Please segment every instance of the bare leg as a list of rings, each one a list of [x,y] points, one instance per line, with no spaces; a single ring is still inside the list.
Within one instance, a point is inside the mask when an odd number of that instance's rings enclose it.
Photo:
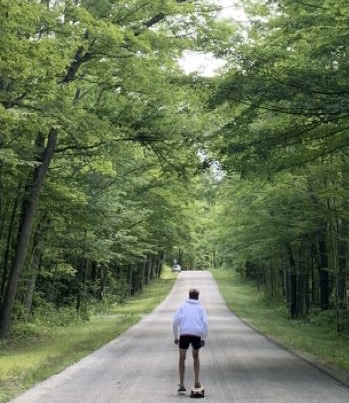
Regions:
[[[185,367],[185,362],[186,358],[187,350],[183,349],[179,349],[179,377],[180,385],[184,385]]]
[[[194,368],[195,382],[195,386],[199,385],[200,384],[199,380],[200,368],[199,351],[200,350],[194,350],[194,348],[192,352],[194,363]]]

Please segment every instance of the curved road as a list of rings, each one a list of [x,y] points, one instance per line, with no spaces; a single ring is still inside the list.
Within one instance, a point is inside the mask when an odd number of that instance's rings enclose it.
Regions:
[[[188,396],[178,396],[176,392],[178,380],[177,370],[178,352],[173,342],[172,329],[172,318],[175,310],[187,297],[189,288],[196,287],[200,289],[200,299],[207,309],[209,322],[209,334],[206,346],[201,352],[201,380],[205,387],[205,402],[226,403],[349,403],[349,390],[323,372],[281,348],[240,321],[226,306],[213,279],[208,272],[181,272],[172,291],[161,305],[122,335],[71,367],[39,384],[15,399],[10,403],[132,403],[169,403],[188,398]],[[187,389],[193,384],[192,358],[188,353],[187,362]]]

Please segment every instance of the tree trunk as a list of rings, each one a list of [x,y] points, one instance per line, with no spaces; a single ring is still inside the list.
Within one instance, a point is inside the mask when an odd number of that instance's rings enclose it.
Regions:
[[[330,283],[328,263],[328,258],[326,245],[324,240],[320,240],[318,246],[319,244],[319,261],[320,259],[319,268],[319,280],[320,302],[320,310],[326,310],[329,308],[330,286],[329,281]]]
[[[134,292],[133,283],[133,266],[134,265],[130,264],[128,270],[128,297],[132,296]]]
[[[0,296],[3,296],[7,278],[8,273],[9,259],[11,247],[11,243],[13,239],[13,234],[14,224],[16,216],[18,204],[18,197],[16,197],[14,204],[12,208],[11,216],[10,221],[8,227],[8,232],[6,240],[6,246],[3,259],[2,262],[3,269],[3,273],[1,281],[0,292]],[[1,298],[0,301],[0,307],[2,303],[2,302]]]
[[[296,266],[295,261],[292,250],[290,248],[288,251],[288,256],[287,279],[287,295],[288,309],[289,319],[295,319],[297,315],[296,305],[297,299],[297,285]]]
[[[298,269],[297,278],[296,309],[296,317],[305,317],[307,313],[306,294],[307,296],[307,280],[306,265],[304,255],[305,251],[300,245],[298,256]]]
[[[101,264],[100,267],[100,285],[97,297],[100,301],[104,300],[106,288],[108,272],[108,268],[105,264]],[[95,262],[94,264],[94,268],[96,271],[96,267],[97,265]],[[97,277],[96,280],[97,282]]]
[[[24,298],[23,303],[24,310],[26,317],[30,316],[32,308],[32,304],[34,292],[35,290],[36,282],[40,269],[42,258],[42,254],[39,245],[40,241],[38,239],[32,249],[31,256],[31,262],[30,273],[29,277],[27,281],[27,287]]]
[[[17,241],[14,259],[12,269],[7,284],[3,301],[0,312],[0,339],[4,339],[8,338],[11,324],[11,317],[15,302],[15,298],[18,286],[19,279],[22,271],[32,230],[33,220],[39,200],[40,192],[51,161],[53,157],[57,140],[57,129],[51,129],[49,133],[46,147],[38,158],[39,166],[35,168],[32,182],[28,188],[23,200],[21,217],[19,225]],[[40,134],[37,139],[42,143],[42,137]]]

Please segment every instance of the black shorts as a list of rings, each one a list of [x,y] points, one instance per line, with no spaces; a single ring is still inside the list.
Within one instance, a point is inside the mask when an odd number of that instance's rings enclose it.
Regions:
[[[179,341],[179,348],[187,350],[191,344],[194,350],[197,350],[201,348],[201,337],[193,335],[181,335]]]

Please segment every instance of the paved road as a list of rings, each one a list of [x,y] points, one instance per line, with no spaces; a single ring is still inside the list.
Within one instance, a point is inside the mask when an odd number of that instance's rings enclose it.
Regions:
[[[177,396],[177,347],[173,344],[172,327],[172,317],[177,306],[185,300],[190,287],[198,287],[201,292],[200,299],[208,311],[209,325],[209,335],[206,347],[201,351],[202,381],[206,390],[205,402],[221,403],[349,403],[349,390],[318,369],[279,347],[241,322],[226,306],[211,275],[206,272],[182,272],[169,296],[156,310],[126,332],[99,350],[57,375],[38,385],[10,402],[13,403],[132,403],[172,403],[189,396]],[[192,358],[189,354],[187,361],[187,387],[193,384]]]

